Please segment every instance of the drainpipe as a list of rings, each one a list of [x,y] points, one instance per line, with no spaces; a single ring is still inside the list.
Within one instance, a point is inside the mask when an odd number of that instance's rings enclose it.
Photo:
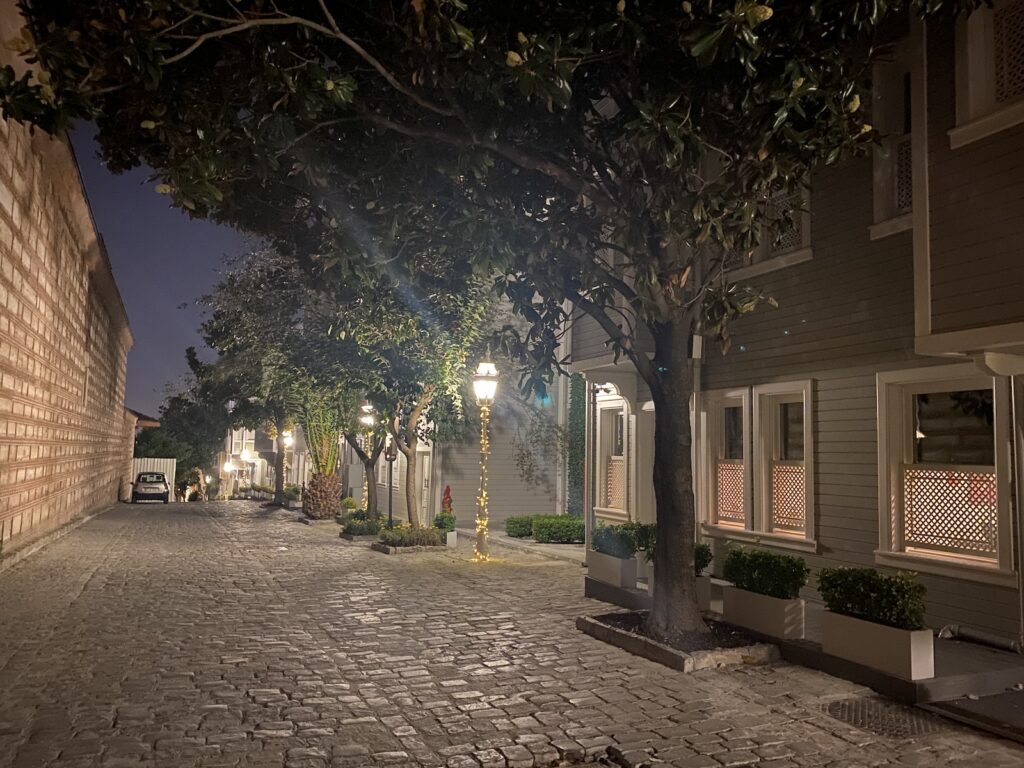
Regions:
[[[594,475],[593,466],[596,454],[596,434],[595,423],[597,390],[595,386],[584,373],[587,391],[586,412],[586,442],[584,476],[583,501],[585,525],[585,551],[589,551],[591,544],[594,525],[594,513],[593,509],[595,496],[594,489]]]

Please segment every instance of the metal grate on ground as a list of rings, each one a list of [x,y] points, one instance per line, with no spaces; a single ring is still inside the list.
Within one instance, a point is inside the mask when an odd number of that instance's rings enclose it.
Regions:
[[[851,726],[880,736],[892,738],[912,738],[948,730],[948,726],[939,718],[926,712],[888,700],[876,697],[864,696],[833,701],[822,705],[822,711],[832,717]]]

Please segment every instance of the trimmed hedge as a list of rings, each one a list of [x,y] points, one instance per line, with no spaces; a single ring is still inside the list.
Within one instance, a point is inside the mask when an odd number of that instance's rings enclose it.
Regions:
[[[870,568],[826,568],[819,572],[818,587],[828,609],[833,612],[905,630],[917,630],[924,628],[924,619],[926,587],[917,581],[917,574],[901,572],[889,576]]]
[[[637,550],[637,543],[634,527],[627,524],[621,525],[602,526],[595,529],[592,536],[592,546],[595,551],[622,559],[628,559],[633,557]]]
[[[697,543],[694,548],[695,562],[695,575],[700,577],[710,564],[713,558],[713,554],[710,546],[705,543]]]
[[[379,540],[384,544],[394,547],[429,546],[443,546],[442,533],[434,527],[422,528],[397,527],[391,529],[383,528],[379,534]]]
[[[726,558],[723,570],[725,578],[739,588],[767,596],[783,599],[792,599],[798,597],[801,588],[806,584],[810,570],[801,557],[782,555],[760,550],[732,549]]]
[[[558,515],[556,516],[537,516],[533,517],[532,531],[533,539],[539,543],[582,543],[585,538],[585,524],[583,519],[566,515]]]
[[[445,512],[443,511],[434,516],[433,527],[445,533],[451,532],[455,530],[456,519],[454,514],[450,512]]]
[[[357,509],[358,505],[354,498],[350,496],[347,496],[342,499],[341,503],[343,508],[351,510]]]
[[[527,538],[532,536],[534,516],[513,516],[506,519],[505,524],[505,529],[506,535],[516,538]]]
[[[343,529],[346,534],[355,535],[374,535],[379,533],[381,524],[379,519],[351,519],[343,524]]]

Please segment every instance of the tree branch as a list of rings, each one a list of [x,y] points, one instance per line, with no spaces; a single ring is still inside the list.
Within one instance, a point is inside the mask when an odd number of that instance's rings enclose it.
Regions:
[[[617,344],[632,362],[641,376],[650,387],[654,388],[657,383],[656,371],[650,359],[636,349],[633,344],[633,340],[626,334],[622,330],[600,306],[575,291],[569,290],[565,291],[566,297],[595,320],[609,336],[610,340]]]

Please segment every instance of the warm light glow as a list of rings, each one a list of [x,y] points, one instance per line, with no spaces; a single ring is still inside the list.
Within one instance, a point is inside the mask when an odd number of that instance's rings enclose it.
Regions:
[[[289,448],[293,446],[295,441],[293,434],[289,431],[285,431],[283,434],[283,443],[286,448]]]
[[[477,401],[481,405],[489,405],[493,403],[496,395],[498,382],[498,374],[496,366],[488,360],[484,360],[479,363],[477,370],[473,378],[473,386]]]
[[[212,480],[212,476],[207,474],[206,476],[205,474],[205,481],[208,485]]]
[[[252,457],[251,452],[247,449],[243,449],[240,454],[240,458],[243,462],[247,463],[251,461]]]
[[[236,468],[232,461],[228,461],[223,464],[223,469],[225,473],[230,473],[234,472]]]
[[[369,428],[372,428],[376,422],[375,417],[369,413],[365,413],[359,417],[359,422],[363,425]]]

